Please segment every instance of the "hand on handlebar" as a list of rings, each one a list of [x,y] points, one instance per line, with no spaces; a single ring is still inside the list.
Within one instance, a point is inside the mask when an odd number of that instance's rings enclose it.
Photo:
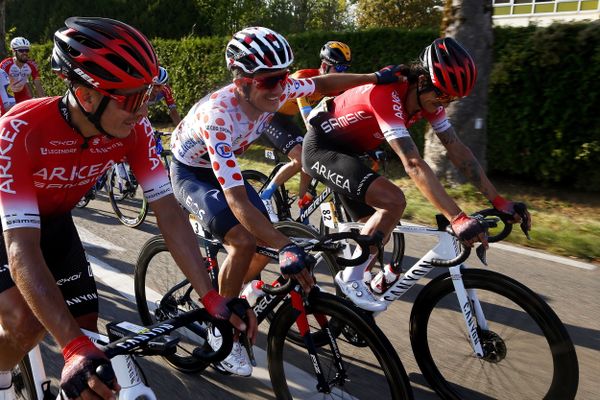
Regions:
[[[487,237],[487,233],[485,227],[475,218],[467,216],[463,211],[451,220],[451,227],[455,235],[467,246],[472,247],[474,243],[481,242],[485,248],[489,248]]]
[[[84,394],[86,391],[95,393],[95,397],[99,397],[106,400],[111,400],[116,398],[113,392],[117,392],[121,389],[117,382],[109,360],[102,351],[95,346],[87,336],[81,335],[68,343],[62,351],[65,362],[61,376],[60,385],[61,389],[69,399],[86,398],[91,398],[89,394]],[[96,372],[97,368],[102,366],[106,372],[101,379]]]
[[[514,218],[508,221],[509,223],[513,223],[526,222],[527,231],[531,229],[531,217],[528,211],[525,203],[515,202],[509,201],[498,195],[491,202],[495,209],[501,212],[512,216]]]
[[[315,283],[313,278],[306,267],[306,255],[305,250],[293,243],[289,243],[279,250],[279,263],[282,274],[291,276],[296,279],[303,289],[304,293],[308,294]]]
[[[235,329],[241,332],[245,332],[249,340],[254,344],[256,340],[258,325],[256,317],[253,311],[245,300],[237,298],[229,298],[219,295],[217,291],[212,289],[201,298],[203,305],[210,315],[218,319],[227,320],[232,324]]]

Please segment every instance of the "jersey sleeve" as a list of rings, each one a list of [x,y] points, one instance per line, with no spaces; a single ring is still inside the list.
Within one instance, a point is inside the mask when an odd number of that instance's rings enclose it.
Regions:
[[[127,154],[127,159],[137,180],[140,184],[144,191],[144,196],[151,202],[159,199],[173,192],[166,169],[160,157],[156,152],[156,147],[153,133],[154,131],[148,119],[144,118],[134,127],[134,142]]]
[[[170,86],[166,85],[164,85],[162,91],[164,98],[166,104],[169,109],[176,108],[176,103],[174,99],[172,90]]]
[[[0,120],[0,167],[1,171],[0,176],[0,214],[3,230],[18,228],[40,228],[40,215],[38,201],[34,185],[33,174],[32,156],[27,151],[27,123],[14,118],[6,117]]]
[[[403,108],[401,99],[398,91],[395,85],[374,85],[369,95],[369,100],[372,111],[385,138],[389,142],[394,139],[409,137],[410,135],[404,120],[406,112]]]
[[[224,190],[244,184],[240,167],[233,150],[232,142],[233,126],[233,122],[230,115],[225,109],[217,108],[213,108],[208,112],[204,111],[201,120],[201,133],[208,150],[209,157],[212,169],[218,181]]]
[[[280,99],[280,103],[284,103],[286,101],[290,99],[295,99],[305,97],[310,95],[314,93],[316,89],[314,82],[311,78],[304,79],[300,79],[288,78],[287,83],[285,90]]]
[[[422,112],[423,117],[430,123],[432,127],[435,132],[440,133],[445,131],[451,127],[451,123],[447,117],[444,107],[439,106],[435,113],[427,113],[423,111]]]
[[[37,65],[34,61],[30,60],[28,60],[28,65],[30,66],[31,70],[31,74],[32,80],[39,79],[40,77],[40,76]]]

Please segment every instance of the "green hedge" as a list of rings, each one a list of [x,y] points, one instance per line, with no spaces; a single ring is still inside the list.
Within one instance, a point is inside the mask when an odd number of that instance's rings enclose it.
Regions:
[[[495,28],[494,63],[490,86],[488,126],[488,163],[491,173],[517,177],[549,184],[559,183],[591,191],[600,191],[600,118],[599,105],[600,87],[598,81],[600,74],[600,23],[555,25],[547,28]],[[353,72],[368,72],[388,64],[402,62],[406,63],[417,57],[421,49],[436,37],[436,32],[431,30],[374,29],[366,31],[341,33],[315,32],[290,35],[289,39],[296,56],[295,68],[313,68],[319,65],[318,53],[321,46],[329,39],[342,40],[351,46],[353,53]],[[212,90],[230,81],[230,77],[224,66],[224,48],[228,38],[214,38],[158,39],[153,40],[162,64],[168,68],[174,93],[181,113],[185,113],[196,101]],[[52,45],[34,46],[32,56],[41,63],[42,81],[48,93],[56,95],[64,92],[64,86],[47,67]],[[151,118],[158,122],[169,121],[165,106],[151,110]],[[416,141],[422,150],[424,124],[418,124],[412,131]]]

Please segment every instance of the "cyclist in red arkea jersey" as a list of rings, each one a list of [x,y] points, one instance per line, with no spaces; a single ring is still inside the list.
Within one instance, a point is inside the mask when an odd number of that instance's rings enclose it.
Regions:
[[[307,96],[315,92],[336,93],[347,88],[371,82],[385,83],[398,80],[395,68],[387,68],[374,74],[334,74],[306,79],[289,79],[287,69],[293,61],[293,53],[286,38],[268,28],[250,27],[236,33],[226,47],[226,62],[233,75],[233,83],[215,91],[195,104],[173,132],[171,139],[172,160],[171,175],[175,195],[190,213],[195,214],[206,230],[222,241],[228,254],[219,275],[220,293],[225,296],[238,296],[243,284],[254,278],[266,264],[265,257],[256,254],[256,242],[279,249],[281,271],[287,275],[293,275],[308,293],[314,282],[304,265],[305,255],[302,249],[273,227],[268,218],[263,204],[251,185],[245,182],[235,156],[242,153],[263,133],[273,115],[286,100]],[[246,351],[236,341],[231,354],[218,365],[232,374],[247,376],[253,372]],[[208,340],[211,345],[219,340],[219,333],[211,331]]]
[[[177,110],[177,106],[173,96],[172,89],[168,84],[169,78],[168,71],[163,67],[159,65],[159,74],[156,83],[155,83],[150,96],[149,105],[151,106],[156,104],[163,100],[164,100],[169,110],[169,114],[172,121],[175,125],[179,124],[181,118]]]
[[[104,354],[82,335],[80,327],[97,331],[98,304],[96,286],[70,213],[76,203],[101,174],[117,162],[127,158],[157,217],[158,224],[179,266],[197,291],[209,313],[220,318],[230,318],[239,329],[247,329],[239,318],[230,314],[228,301],[212,289],[192,229],[173,196],[166,172],[155,151],[152,128],[147,118],[147,104],[152,85],[158,73],[157,59],[151,44],[139,31],[121,22],[103,18],[72,17],[55,33],[51,67],[67,83],[68,91],[64,97],[41,98],[18,104],[0,119],[0,213],[3,236],[0,245],[0,390],[10,386],[10,371],[27,352],[43,338],[47,329],[62,349],[65,362],[60,385],[69,398],[113,398],[118,387],[108,387],[94,374],[98,365],[110,365]],[[248,308],[248,331],[253,338],[256,332],[256,322]],[[9,389],[0,391],[0,398],[12,398]]]
[[[421,157],[407,129],[420,118],[428,120],[447,150],[450,160],[492,203],[495,208],[514,216],[515,222],[520,220],[513,203],[501,197],[470,150],[459,140],[446,116],[444,108],[451,102],[469,94],[476,81],[476,67],[470,55],[452,38],[437,39],[424,50],[420,61],[405,71],[408,81],[390,85],[365,85],[351,89],[336,98],[321,102],[309,117],[310,127],[304,141],[303,166],[311,176],[318,179],[341,195],[345,206],[355,220],[367,221],[362,233],[370,234],[380,229],[388,237],[402,216],[406,203],[402,190],[387,179],[378,175],[359,161],[355,155],[374,149],[385,140],[400,158],[407,172],[424,196],[450,220],[452,228],[459,238],[471,246],[476,241],[487,242],[480,224],[473,218],[466,215],[446,192],[428,165]],[[360,307],[373,311],[383,311],[385,305],[374,297],[363,280],[366,271],[375,257],[373,253],[371,259],[359,266],[345,269],[336,275],[336,282],[347,296]]]
[[[265,131],[265,135],[275,148],[287,155],[290,161],[280,169],[260,195],[270,215],[271,221],[276,222],[277,217],[273,210],[270,199],[277,188],[301,170],[302,141],[305,131],[305,127],[300,128],[294,120],[296,115],[300,113],[304,121],[312,109],[325,96],[317,92],[309,96],[288,100],[274,115],[269,125]],[[331,73],[343,73],[349,69],[352,60],[350,47],[344,43],[337,41],[329,41],[322,46],[320,52],[321,66],[317,69],[305,69],[294,72],[290,77],[296,79],[308,78]],[[313,195],[306,192],[311,178],[303,171],[300,176],[300,182],[298,194],[298,204],[301,209],[310,203]]]
[[[28,40],[22,37],[15,37],[10,41],[10,46],[13,53],[13,57],[9,57],[3,60],[0,64],[0,69],[4,70],[9,77],[10,83],[10,87],[14,95],[16,103],[33,98],[29,84],[29,76],[32,80],[38,97],[44,97],[45,93],[41,83],[40,76],[38,70],[37,65],[34,61],[29,59],[30,43]]]

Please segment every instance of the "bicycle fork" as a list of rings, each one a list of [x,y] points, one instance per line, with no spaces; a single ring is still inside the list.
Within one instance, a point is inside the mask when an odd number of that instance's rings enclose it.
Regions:
[[[475,354],[479,359],[485,356],[481,340],[480,332],[488,330],[487,322],[484,315],[481,305],[474,289],[466,289],[463,282],[461,273],[462,265],[450,267],[449,271],[462,314],[465,322],[468,335],[472,347]]]
[[[326,380],[311,333],[305,306],[307,306],[302,296],[297,290],[291,291],[291,302],[293,307],[299,314],[296,320],[297,327],[303,339],[309,354],[317,380],[317,388],[318,392],[327,394],[331,393],[330,383]],[[346,373],[338,346],[329,326],[326,316],[315,312],[314,316],[322,330],[326,332],[337,371],[335,382],[344,382],[346,378]]]

